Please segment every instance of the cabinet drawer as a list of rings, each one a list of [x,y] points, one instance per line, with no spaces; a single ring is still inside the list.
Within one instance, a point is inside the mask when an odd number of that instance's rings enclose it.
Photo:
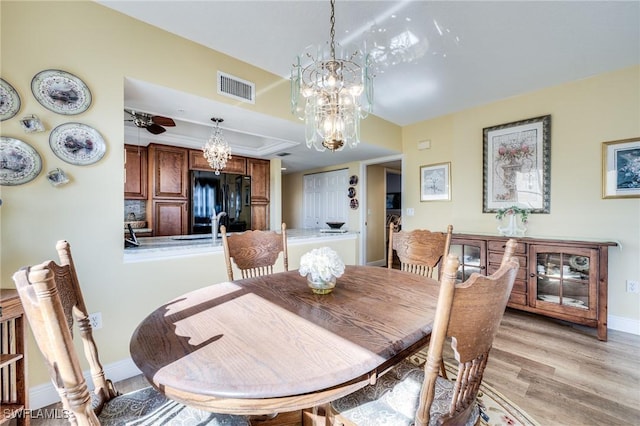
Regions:
[[[511,305],[517,305],[526,306],[526,294],[512,292],[509,298],[508,304]]]
[[[527,290],[527,284],[526,280],[516,279],[514,282],[514,284],[512,289],[512,293],[516,292],[517,293],[525,294],[526,296]]]
[[[518,280],[527,281],[527,271],[526,258],[523,260],[520,256],[516,256],[518,259],[520,266],[516,275],[516,281]],[[500,267],[500,263],[490,263],[487,268],[487,274],[490,275],[497,271]]]
[[[502,262],[503,254],[504,253],[493,252],[489,252],[488,258],[490,266],[491,266],[492,264],[497,265],[498,269],[501,262]],[[524,268],[526,269],[527,263],[527,257],[524,255],[515,255],[515,256],[518,260],[521,269]]]
[[[488,249],[491,253],[491,251],[499,252],[501,257],[506,247],[506,240],[502,241],[496,240],[489,240],[488,243]],[[519,253],[526,254],[526,244],[522,242],[517,242],[517,244],[514,253],[518,254]]]
[[[23,312],[19,297],[14,297],[14,298],[3,300],[0,306],[0,314],[1,312],[0,320],[6,320],[17,317],[22,315]]]

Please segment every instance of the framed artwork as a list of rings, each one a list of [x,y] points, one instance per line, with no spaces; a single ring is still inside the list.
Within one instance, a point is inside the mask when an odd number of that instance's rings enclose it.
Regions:
[[[532,213],[550,213],[550,137],[551,115],[538,117],[490,127],[483,128],[483,213],[495,213],[500,209],[515,206],[528,209]]]
[[[603,142],[602,158],[603,158],[602,180],[603,198],[640,198],[640,137],[631,139]]]
[[[443,163],[421,166],[420,169],[420,202],[428,201],[451,200],[450,169],[451,162]]]

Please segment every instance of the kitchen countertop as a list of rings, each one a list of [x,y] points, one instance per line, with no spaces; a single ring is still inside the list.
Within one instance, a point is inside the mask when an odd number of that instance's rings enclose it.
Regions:
[[[160,237],[137,237],[137,241],[141,244],[137,247],[128,247],[124,249],[124,262],[132,262],[160,259],[170,257],[190,256],[196,254],[207,254],[223,251],[221,236],[213,243],[210,234],[195,234],[191,235],[164,236]],[[341,230],[337,232],[326,229],[286,229],[288,245],[300,244],[322,240],[355,239],[359,233],[346,230]]]

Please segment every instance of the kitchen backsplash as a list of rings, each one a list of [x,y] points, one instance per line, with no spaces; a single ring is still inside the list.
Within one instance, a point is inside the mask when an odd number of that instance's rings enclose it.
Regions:
[[[145,200],[125,200],[124,209],[124,221],[131,220],[129,216],[132,212],[135,216],[135,220],[142,221],[146,220],[146,209]]]

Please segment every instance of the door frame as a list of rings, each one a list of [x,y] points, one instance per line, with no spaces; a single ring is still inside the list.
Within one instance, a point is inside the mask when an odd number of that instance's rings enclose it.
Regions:
[[[404,177],[404,154],[397,154],[368,160],[360,162],[360,180],[361,186],[359,191],[360,195],[360,212],[359,216],[360,228],[360,240],[359,257],[358,261],[360,265],[365,265],[367,257],[366,249],[367,229],[367,212],[368,208],[367,191],[367,166],[395,161],[401,161],[401,173]],[[404,192],[404,179],[402,179],[401,187],[401,191]]]

